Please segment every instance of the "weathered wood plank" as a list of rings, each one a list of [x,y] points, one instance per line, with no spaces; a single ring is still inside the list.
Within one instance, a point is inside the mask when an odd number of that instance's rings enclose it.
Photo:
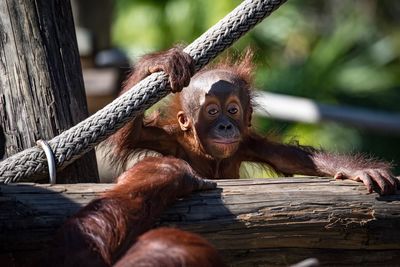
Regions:
[[[326,178],[299,177],[295,178],[239,180],[226,180],[218,181],[219,188],[215,190],[200,192],[180,201],[172,208],[165,212],[158,225],[171,225],[201,234],[214,244],[233,266],[255,266],[286,265],[308,257],[316,257],[328,265],[365,265],[374,266],[378,263],[393,267],[400,261],[400,195],[381,197],[376,194],[368,194],[363,185],[349,181],[336,181]],[[43,248],[56,229],[66,218],[92,199],[112,186],[108,184],[83,184],[61,185],[17,184],[19,185],[0,185],[0,251],[4,253],[12,253],[20,255],[35,248]]]

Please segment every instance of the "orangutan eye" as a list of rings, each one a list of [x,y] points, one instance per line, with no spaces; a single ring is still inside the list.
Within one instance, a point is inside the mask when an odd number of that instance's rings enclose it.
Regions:
[[[219,113],[219,109],[217,105],[215,104],[210,104],[207,108],[207,113],[212,116],[214,116]]]
[[[238,111],[238,109],[234,107],[232,108],[231,108],[227,111],[231,114],[236,114]]]
[[[239,112],[239,108],[237,104],[231,104],[230,106],[229,104],[227,111],[231,114],[233,115]]]
[[[208,110],[208,114],[212,115],[216,115],[218,112],[218,110],[214,108]]]

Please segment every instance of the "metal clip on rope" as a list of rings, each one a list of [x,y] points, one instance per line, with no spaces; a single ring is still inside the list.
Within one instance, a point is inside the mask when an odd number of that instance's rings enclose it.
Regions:
[[[49,174],[49,180],[50,184],[56,184],[56,168],[55,157],[53,152],[50,146],[46,141],[42,140],[37,140],[36,143],[38,146],[44,150],[47,159]]]

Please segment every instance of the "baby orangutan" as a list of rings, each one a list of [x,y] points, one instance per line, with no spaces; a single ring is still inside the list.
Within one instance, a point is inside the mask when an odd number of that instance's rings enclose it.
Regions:
[[[110,138],[110,142],[114,147],[113,156],[116,163],[124,164],[135,149],[147,149],[158,152],[165,156],[171,156],[185,160],[199,175],[212,179],[239,178],[239,169],[242,162],[247,161],[265,164],[284,176],[297,174],[319,176],[330,176],[340,179],[348,179],[363,182],[371,193],[375,189],[381,194],[391,194],[395,192],[398,183],[390,171],[390,164],[361,156],[338,155],[311,148],[278,143],[258,134],[251,128],[252,106],[251,98],[252,54],[248,51],[240,62],[225,62],[199,72],[190,81],[190,77],[193,72],[193,64],[189,56],[177,48],[164,52],[145,56],[139,63],[124,87],[125,91],[154,71],[164,70],[169,75],[170,83],[174,92],[178,91],[187,86],[182,92],[174,95],[170,104],[149,116],[139,116],[129,123]]]

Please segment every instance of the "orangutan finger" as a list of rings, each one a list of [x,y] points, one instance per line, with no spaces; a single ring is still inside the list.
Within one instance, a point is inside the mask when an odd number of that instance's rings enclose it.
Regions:
[[[379,192],[383,195],[389,194],[391,191],[389,184],[386,180],[378,171],[374,170],[373,170],[369,172],[369,174],[373,181],[377,184],[380,189],[381,192]]]
[[[355,179],[357,179],[358,177],[358,181],[362,181],[367,188],[370,194],[371,193],[373,192],[373,183],[371,177],[366,173],[364,173],[360,175]]]

